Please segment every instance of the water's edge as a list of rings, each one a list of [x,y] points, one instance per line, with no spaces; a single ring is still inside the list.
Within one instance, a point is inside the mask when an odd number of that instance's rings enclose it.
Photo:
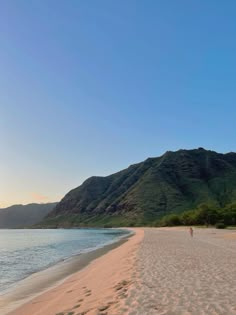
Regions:
[[[128,233],[111,243],[97,249],[84,253],[79,254],[65,260],[57,263],[49,268],[42,270],[32,274],[26,278],[18,282],[14,288],[10,291],[0,296],[0,310],[2,315],[5,315],[39,295],[48,290],[58,285],[66,280],[66,278],[79,271],[90,264],[94,260],[99,257],[105,254],[109,251],[121,245],[127,241],[134,233],[133,231],[127,229]]]

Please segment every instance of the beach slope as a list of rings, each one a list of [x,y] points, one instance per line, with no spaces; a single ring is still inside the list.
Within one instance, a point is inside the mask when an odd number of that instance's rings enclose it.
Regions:
[[[124,315],[232,315],[236,315],[236,231],[209,229],[194,229],[193,238],[190,236],[188,228],[153,228],[135,229],[136,234],[123,244],[95,260],[85,268],[68,278],[65,282],[41,295],[14,311],[10,315]]]
[[[143,230],[137,228],[134,235],[129,238],[120,246],[113,249],[104,255],[91,262],[87,267],[67,278],[64,282],[53,288],[52,288],[11,312],[8,314],[15,315],[55,315],[96,314],[105,314],[104,311],[109,309],[111,313],[117,314],[118,310],[122,309],[123,301],[126,296],[125,292],[132,281],[134,261],[136,257],[138,247],[143,237]]]

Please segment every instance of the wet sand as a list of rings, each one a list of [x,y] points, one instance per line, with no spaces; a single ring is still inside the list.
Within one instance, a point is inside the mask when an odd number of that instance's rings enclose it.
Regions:
[[[63,282],[32,299],[25,304],[10,312],[5,312],[0,314],[23,315],[30,315],[83,314],[104,314],[99,310],[108,308],[113,309],[115,313],[122,303],[124,297],[120,296],[121,292],[119,288],[121,286],[124,290],[131,281],[131,274],[134,263],[135,253],[143,236],[142,230],[137,230],[136,234],[127,239],[122,245],[120,243],[112,248],[106,249],[107,253],[103,256],[99,257],[94,260],[80,271],[70,276]]]
[[[43,293],[44,291],[57,286],[64,282],[66,278],[79,271],[91,263],[95,259],[105,254],[109,251],[121,245],[128,240],[132,233],[123,237],[118,241],[87,253],[80,254],[60,262],[44,270],[35,273],[27,277],[21,281],[19,281],[17,285],[9,290],[4,294],[0,295],[0,315],[6,314],[22,305],[31,300],[35,297]]]

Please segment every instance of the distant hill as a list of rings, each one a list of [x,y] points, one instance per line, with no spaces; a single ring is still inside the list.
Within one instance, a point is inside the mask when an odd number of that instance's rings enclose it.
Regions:
[[[88,179],[80,186],[70,191],[47,217],[41,224],[45,226],[98,226],[111,225],[115,226],[124,225],[139,225],[150,224],[162,216],[174,212],[180,212],[192,209],[202,203],[210,203],[220,208],[236,200],[236,153],[222,154],[200,148],[192,150],[180,150],[176,152],[169,151],[160,157],[149,158],[143,162],[132,165],[126,169],[106,177],[92,177]]]
[[[48,215],[51,210],[57,205],[57,203],[37,204],[32,203],[34,204],[22,205],[14,205],[7,208],[1,209],[0,210],[0,228],[18,228],[30,226],[39,222],[47,215]]]

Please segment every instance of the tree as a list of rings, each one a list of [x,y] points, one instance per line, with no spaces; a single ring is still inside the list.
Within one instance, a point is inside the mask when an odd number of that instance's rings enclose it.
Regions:
[[[196,215],[196,224],[214,225],[218,220],[219,215],[218,214],[217,210],[213,208],[207,204],[201,204],[198,208]]]

